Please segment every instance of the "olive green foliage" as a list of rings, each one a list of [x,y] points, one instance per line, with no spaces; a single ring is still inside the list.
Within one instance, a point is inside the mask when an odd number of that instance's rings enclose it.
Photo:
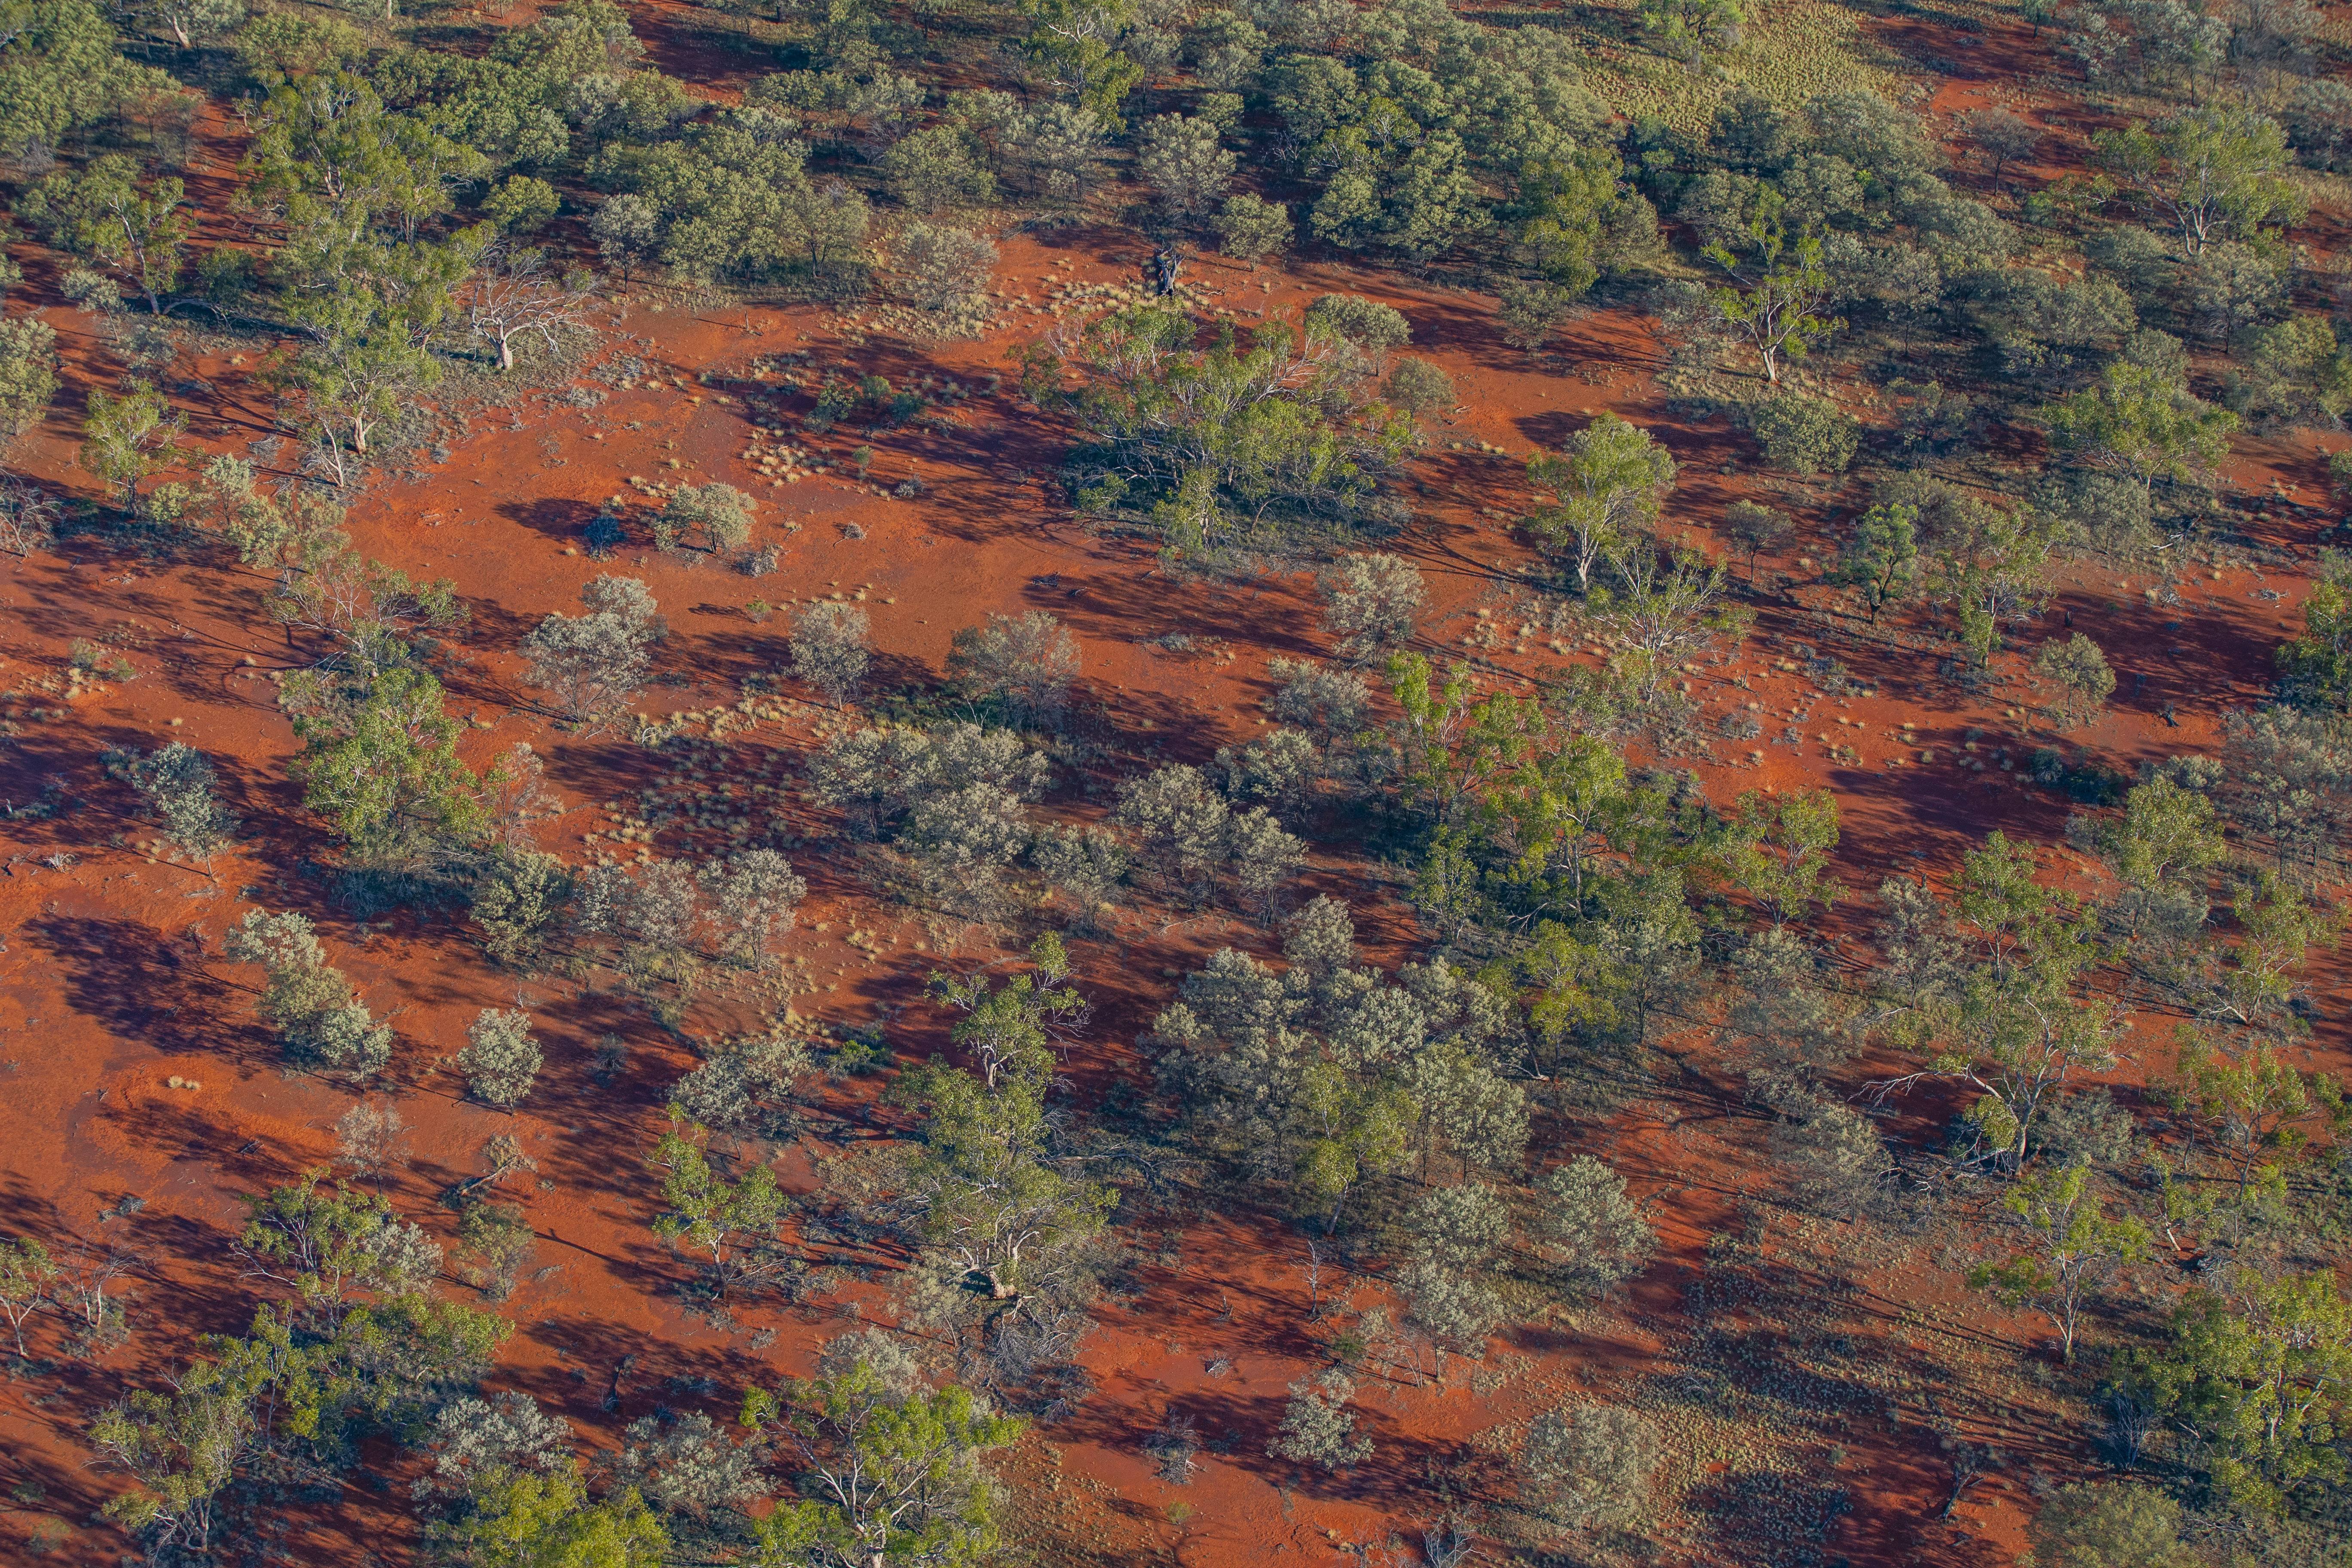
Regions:
[[[27,1355],[23,1329],[29,1319],[49,1304],[49,1291],[60,1270],[45,1246],[34,1237],[25,1237],[0,1243],[0,1314],[9,1324],[19,1358]]]
[[[807,144],[795,140],[771,141],[730,121],[698,126],[685,138],[646,145],[619,145],[600,155],[591,172],[642,201],[653,236],[646,248],[671,270],[686,278],[756,277],[778,271],[820,276],[840,273],[853,266],[866,236],[869,214],[864,197],[838,183],[813,183],[803,168]]]
[[[1885,929],[1891,959],[1888,1001],[1896,1010],[1889,1033],[1926,1058],[1916,1070],[1880,1086],[1882,1095],[1937,1080],[1972,1097],[1955,1156],[1967,1163],[2015,1173],[2036,1147],[2040,1123],[2069,1079],[2112,1065],[2118,1029],[2113,1003],[2089,988],[2085,975],[2100,957],[2097,911],[2079,898],[2037,881],[2038,857],[2033,848],[1994,832],[1979,850],[1967,852],[1949,904],[1914,884],[1888,883],[1880,898],[1909,912]],[[1906,958],[1945,952],[1949,959],[1903,979]]]
[[[2318,315],[2298,315],[2241,334],[2227,400],[2232,410],[2250,415],[2262,415],[2296,425],[2333,426],[2352,407],[2352,358],[2339,345],[2334,328]]]
[[[1497,321],[1504,341],[1531,354],[1538,352],[1567,318],[1574,298],[1568,289],[1548,279],[1508,279],[1499,290]]]
[[[2079,726],[2101,710],[2114,689],[2116,679],[2099,646],[2079,632],[2063,639],[2052,639],[2036,651],[2032,664],[2036,676],[2056,686],[2063,694],[2058,711],[2063,724]]]
[[[1286,250],[1294,240],[1294,224],[1288,208],[1245,192],[1228,197],[1211,224],[1217,235],[1220,252],[1232,259],[1247,262],[1255,271],[1261,260]]]
[[[1490,28],[1447,10],[1400,4],[1375,7],[1354,20],[1344,55],[1291,51],[1271,60],[1265,74],[1276,110],[1319,186],[1307,220],[1316,237],[1350,248],[1384,248],[1413,262],[1430,258],[1493,226],[1503,183],[1531,165],[1569,161],[1595,135],[1606,111],[1582,85],[1571,45],[1549,30]]]
[[[1553,496],[1555,505],[1528,518],[1528,527],[1554,552],[1570,557],[1580,589],[1591,590],[1594,568],[1603,559],[1625,551],[1656,517],[1661,501],[1673,487],[1676,468],[1670,454],[1649,432],[1612,414],[1603,414],[1570,438],[1559,454],[1541,454],[1528,461],[1529,483]]]
[[[2169,1343],[2143,1364],[2143,1385],[2157,1405],[2203,1439],[2195,1461],[2224,1498],[2252,1511],[2278,1512],[2303,1489],[2342,1480],[2345,1462],[2334,1438],[2352,1403],[2352,1308],[2329,1273],[2287,1274],[2273,1281],[2247,1269],[2236,1275],[2222,1290],[2198,1290],[2171,1315]]]
[[[1202,348],[1192,320],[1172,310],[1143,305],[1096,318],[1073,340],[1027,351],[1024,384],[1033,396],[1069,413],[1084,442],[1073,460],[1098,501],[1144,511],[1173,545],[1213,552],[1245,543],[1279,521],[1351,516],[1416,447],[1420,439],[1410,420],[1367,397],[1362,351],[1339,334],[1294,331],[1279,321],[1262,323],[1246,342],[1230,326]]]
[[[414,1439],[428,1429],[435,1412],[481,1377],[511,1326],[499,1319],[409,1291],[351,1300],[336,1281],[304,1265],[349,1259],[349,1229],[334,1221],[334,1205],[304,1203],[278,1210],[299,1227],[289,1239],[310,1231],[304,1210],[327,1220],[320,1250],[298,1247],[277,1260],[295,1301],[337,1303],[333,1312],[264,1305],[247,1336],[205,1335],[202,1358],[186,1364],[162,1390],[138,1388],[91,1421],[89,1435],[103,1466],[125,1474],[132,1484],[107,1503],[106,1516],[135,1532],[150,1552],[206,1552],[220,1527],[220,1495],[234,1485],[295,1467],[332,1475],[357,1461],[361,1441],[373,1432]]]
[[[994,193],[994,182],[985,165],[975,139],[955,126],[943,123],[917,131],[896,142],[881,159],[881,167],[899,202],[912,211],[929,215],[951,207],[986,202]]]
[[[297,1064],[320,1067],[362,1079],[383,1069],[388,1061],[394,1037],[390,1026],[376,1022],[341,972],[331,966],[307,917],[290,912],[274,915],[256,909],[224,937],[223,951],[232,961],[261,964],[267,978],[259,1007]]]
[[[2279,647],[2276,655],[2283,694],[2299,704],[2340,712],[2352,708],[2352,553],[2324,548],[2319,553],[2317,574],[2302,605],[2303,629],[2294,639]]]
[[[1382,386],[1388,402],[1409,416],[1424,418],[1454,405],[1456,395],[1455,385],[1450,377],[1427,361],[1408,357],[1397,361]]]
[[[105,760],[109,774],[131,785],[163,824],[166,833],[179,850],[206,861],[233,840],[238,826],[237,817],[217,797],[217,773],[203,752],[176,741],[144,756],[133,750],[108,752]]]
[[[483,216],[510,233],[527,233],[545,226],[561,209],[561,200],[551,184],[528,175],[509,175],[482,203]]]
[[[656,544],[661,549],[698,548],[713,554],[741,548],[751,539],[756,503],[746,492],[720,481],[699,486],[682,485],[671,494],[654,523]]]
[[[29,149],[55,149],[73,132],[99,122],[140,94],[173,92],[179,85],[163,71],[133,63],[118,52],[118,35],[101,9],[85,0],[27,0],[16,8],[0,51],[0,151],[14,158]]]
[[[1223,195],[1239,162],[1237,156],[1221,146],[1216,125],[1202,121],[1174,114],[1155,116],[1143,126],[1138,145],[1137,172],[1157,195],[1172,222],[1188,226],[1199,224]]]
[[[2266,224],[2291,224],[2302,218],[2305,205],[2293,185],[2279,175],[2291,162],[2281,126],[2251,109],[2214,104],[2186,110],[2149,125],[2136,123],[2121,131],[2100,132],[2093,138],[2101,165],[2141,203],[2149,215],[2175,231],[2186,253],[2193,258],[2222,237],[2250,238]]]
[[[1859,521],[1840,552],[1835,574],[1840,580],[1856,588],[1874,625],[1885,608],[1907,597],[1916,584],[1919,553],[1916,536],[1917,509],[1899,502],[1874,506]]]
[[[24,216],[47,229],[55,244],[78,257],[103,265],[144,298],[151,311],[159,311],[179,279],[184,249],[196,220],[186,209],[185,184],[176,178],[142,179],[137,161],[122,154],[107,154],[75,173],[50,174],[33,188],[23,207]]]
[[[440,682],[425,670],[404,667],[385,670],[370,682],[320,678],[287,681],[283,700],[304,749],[289,768],[305,788],[305,805],[336,826],[356,868],[404,873],[427,873],[463,860],[488,830],[484,780],[457,756],[456,744],[462,725],[446,712]]]
[[[1553,290],[1563,306],[1582,297],[1601,275],[1621,273],[1658,246],[1656,216],[1646,198],[1627,189],[1626,172],[1621,159],[1607,148],[1586,145],[1526,168],[1519,174],[1515,209],[1519,217],[1516,238],[1518,263]]]
[[[467,1076],[468,1091],[482,1101],[510,1110],[529,1096],[542,1063],[542,1053],[532,1035],[529,1016],[514,1009],[486,1009],[467,1027],[467,1045],[457,1056],[457,1066]]]
[[[1801,474],[1843,472],[1853,458],[1860,441],[1857,422],[1832,403],[1784,391],[1755,407],[1752,426],[1768,461],[1775,467]]]
[[[982,1462],[985,1453],[1017,1440],[1026,1423],[995,1414],[962,1387],[924,1388],[895,1342],[871,1331],[829,1343],[815,1378],[793,1380],[773,1393],[753,1389],[745,1397],[741,1420],[760,1433],[778,1458],[803,1475],[797,1500],[782,1503],[757,1525],[762,1547],[775,1560],[848,1568],[878,1562],[960,1563],[982,1561],[1001,1543],[992,1499],[995,1484]]]
[[[1235,951],[1222,951],[1181,984],[1177,1003],[1154,1019],[1161,1082],[1182,1108],[1183,1125],[1195,1145],[1254,1182],[1279,1187],[1297,1209],[1335,1229],[1365,1186],[1406,1170],[1509,1168],[1524,1150],[1528,1115],[1523,1090],[1499,1069],[1516,1026],[1500,997],[1443,961],[1405,966],[1391,978],[1364,973],[1355,966],[1354,930],[1344,905],[1318,898],[1292,918],[1284,950],[1288,967],[1277,972]]]
[[[0,317],[0,437],[20,435],[43,416],[58,386],[55,328],[35,316]]]
[[[2030,1531],[2037,1562],[2052,1568],[2194,1568],[2200,1559],[2181,1538],[2186,1519],[2179,1501],[2151,1487],[2128,1483],[2092,1484],[2074,1483],[2057,1489],[2036,1513]]]
[[[1570,1527],[1586,1530],[1632,1526],[1645,1513],[1661,1450],[1656,1432],[1648,1420],[1633,1411],[1616,1406],[1588,1404],[1560,1408],[1539,1415],[1530,1427],[1519,1461],[1537,1507]]]
[[[993,281],[1000,256],[994,244],[964,229],[915,221],[906,226],[892,241],[893,286],[915,307],[947,319],[977,312]]]
[[[2047,405],[2041,413],[2057,449],[2135,482],[2147,494],[2160,477],[2177,482],[2199,479],[2221,459],[2239,421],[2233,413],[2207,405],[2163,374],[2119,361],[2107,366],[2099,384]]]

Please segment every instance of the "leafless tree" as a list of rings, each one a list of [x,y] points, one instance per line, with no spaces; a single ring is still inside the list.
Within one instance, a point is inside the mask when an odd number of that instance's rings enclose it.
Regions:
[[[561,331],[583,324],[585,310],[596,292],[594,275],[580,271],[558,279],[549,275],[545,252],[537,248],[498,246],[484,255],[481,265],[459,293],[469,336],[494,346],[500,372],[512,370],[516,341],[536,337],[552,352],[559,346]]]
[[[394,1106],[382,1100],[356,1100],[335,1124],[341,1152],[359,1174],[372,1181],[380,1193],[387,1172],[405,1163],[414,1151],[404,1136],[410,1129]]]

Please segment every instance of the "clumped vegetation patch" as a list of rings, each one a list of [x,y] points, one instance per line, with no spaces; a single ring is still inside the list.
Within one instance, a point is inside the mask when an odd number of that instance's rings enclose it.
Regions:
[[[15,585],[0,729],[18,981],[115,1039],[67,1133],[230,1171],[243,1213],[207,1251],[174,1184],[76,1210],[30,1171],[0,1241],[0,1312],[42,1441],[111,1476],[97,1521],[41,1517],[28,1552],[87,1527],[160,1564],[274,1555],[289,1509],[460,1563],[971,1563],[1075,1555],[1059,1433],[1149,1456],[1168,1486],[1279,1486],[1283,1513],[1375,1496],[1430,1560],[1834,1562],[1862,1489],[1914,1556],[2011,1470],[2037,1561],[2268,1568],[2330,1560],[2348,1510],[2347,1115],[2327,1019],[2352,826],[2352,563],[2290,478],[2346,488],[2343,279],[2315,260],[2352,144],[2340,39],[2307,8],[2125,1],[1871,13],[1824,0],[1604,0],[1566,14],[1328,0],[639,9],[578,0],[514,17],[26,0],[0,25],[0,554]],[[610,439],[612,484],[542,494],[502,470],[494,513],[383,502],[536,417],[551,469]],[[1106,1303],[1206,1333],[1205,1383],[1146,1412],[1095,1378]],[[1957,120],[1921,108],[1970,55],[2030,68]],[[521,612],[499,595],[530,551],[587,570]],[[738,1345],[811,1375],[722,1387]],[[493,1374],[518,1322],[535,1341],[533,1394]],[[612,1290],[634,1323],[690,1324],[603,1354]],[[282,1159],[297,1121],[335,1142],[332,1164]],[[665,359],[663,331],[719,345],[703,365]]]

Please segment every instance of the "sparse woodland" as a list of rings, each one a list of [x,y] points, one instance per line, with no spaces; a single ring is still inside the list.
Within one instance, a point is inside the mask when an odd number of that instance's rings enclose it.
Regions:
[[[706,0],[700,4],[15,0],[0,6],[0,813],[9,1076],[72,1078],[0,1110],[26,1151],[0,1199],[5,1558],[166,1564],[341,1561],[573,1568],[1272,1561],[1276,1545],[1362,1563],[2040,1563],[2045,1568],[2300,1568],[2352,1561],[2352,1162],[2340,982],[2352,812],[2352,550],[2335,547],[2352,401],[2352,31],[2304,0],[1454,5],[1426,0]]]

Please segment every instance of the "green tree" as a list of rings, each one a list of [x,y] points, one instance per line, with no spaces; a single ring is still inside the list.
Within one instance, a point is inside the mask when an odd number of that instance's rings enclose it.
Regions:
[[[2072,1076],[2111,1068],[2117,1031],[2112,1001],[2084,988],[2084,976],[2099,959],[2096,910],[2066,891],[2039,884],[2035,850],[1995,831],[1980,850],[1965,853],[1953,908],[1936,911],[1952,923],[1943,936],[1966,960],[1948,974],[1938,968],[1906,981],[1891,1031],[1897,1042],[1927,1056],[1925,1068],[1874,1087],[1882,1097],[1933,1079],[1978,1093],[1964,1115],[1974,1145],[1963,1157],[2013,1173],[2022,1167],[2037,1139],[2036,1124]]]
[[[2216,104],[2192,109],[2158,121],[2095,134],[2093,142],[2100,166],[2179,234],[2185,251],[2193,258],[2220,237],[2251,238],[2265,222],[2290,225],[2302,219],[2305,205],[2283,173],[2294,163],[2280,125],[2249,108]]]
[[[2323,547],[2319,552],[2317,573],[2302,607],[2303,632],[2292,641],[2280,646],[2275,653],[2283,693],[2297,704],[2341,712],[2352,708],[2352,552]]]
[[[986,1086],[994,1092],[1003,1079],[1013,1077],[1043,1080],[1054,1068],[1053,1031],[1077,1026],[1087,1016],[1087,1002],[1077,991],[1061,984],[1071,970],[1060,937],[1048,932],[1033,942],[1029,952],[1034,973],[1018,976],[1003,987],[992,988],[983,973],[959,978],[933,972],[927,989],[934,999],[967,1015],[952,1027],[950,1038],[978,1059]]]
[[[665,1212],[652,1223],[654,1232],[675,1249],[689,1251],[708,1259],[703,1268],[711,1294],[723,1300],[730,1292],[754,1288],[787,1271],[791,1259],[779,1243],[778,1229],[792,1200],[779,1188],[773,1171],[766,1164],[752,1164],[737,1182],[729,1183],[715,1171],[699,1142],[673,1131],[662,1136],[646,1163],[661,1173]]]
[[[1523,171],[1517,192],[1517,208],[1523,215],[1516,237],[1518,259],[1570,300],[1581,298],[1597,279],[1615,247],[1614,235],[1635,201],[1620,192],[1625,171],[1620,158],[1604,147],[1585,147]]]
[[[436,1537],[474,1568],[656,1568],[671,1559],[668,1533],[633,1488],[592,1502],[579,1477],[568,1468],[548,1472],[520,1472],[473,1500],[473,1506],[460,1520],[436,1531]]]
[[[1790,918],[1801,918],[1810,903],[1832,908],[1845,893],[1840,883],[1824,880],[1830,856],[1839,843],[1839,816],[1834,795],[1826,789],[1769,797],[1757,791],[1745,792],[1738,800],[1739,817],[1720,852],[1726,876],[1752,898],[1779,931]]]
[[[1294,226],[1288,207],[1244,192],[1226,198],[1212,225],[1219,238],[1219,251],[1232,259],[1247,262],[1254,272],[1264,258],[1287,250],[1294,239]]]
[[[293,912],[273,915],[257,908],[224,937],[223,952],[234,962],[260,963],[268,976],[260,1008],[297,1063],[316,1063],[362,1079],[381,1070],[388,1061],[394,1033],[389,1026],[376,1022],[341,971],[330,965],[308,918]]]
[[[1885,606],[1907,596],[1916,578],[1918,556],[1916,533],[1916,508],[1894,502],[1874,508],[1860,520],[1842,552],[1836,571],[1840,580],[1857,587],[1868,610],[1873,626]]]
[[[2352,1411],[2352,1308],[2326,1271],[2272,1280],[2249,1269],[2237,1273],[2225,1291],[2200,1290],[2175,1310],[2169,1344],[2147,1364],[2147,1382],[2158,1403],[2197,1442],[2215,1487],[2242,1507],[2277,1513],[2298,1491],[2341,1479],[2345,1462],[2335,1439]]]
[[[2200,918],[2205,905],[2200,892],[2207,875],[2228,853],[2210,796],[2185,786],[2161,773],[2127,793],[2120,817],[2100,819],[2091,829],[2091,846],[2129,891],[2125,905],[2126,934],[2136,937],[2149,913],[2182,895],[2192,900]]]
[[[1580,590],[1590,591],[1592,566],[1621,540],[1654,521],[1662,499],[1673,487],[1676,468],[1670,453],[1645,430],[1611,414],[1603,414],[1570,438],[1559,454],[1542,454],[1529,460],[1528,481],[1554,497],[1553,507],[1529,520],[1529,527],[1555,551],[1571,557]]]
[[[1237,155],[1221,147],[1218,128],[1206,121],[1166,113],[1146,121],[1138,145],[1137,173],[1158,195],[1172,221],[1189,227],[1202,220],[1223,195],[1239,163]]]
[[[36,316],[0,317],[0,437],[16,437],[38,421],[46,411],[58,385],[55,328]]]
[[[177,282],[186,240],[195,228],[195,217],[187,209],[184,184],[175,177],[142,181],[139,163],[125,154],[106,154],[78,173],[49,174],[27,195],[26,216],[48,229],[58,243],[75,255],[106,265],[145,297],[151,312],[161,314],[164,297]]]
[[[2052,639],[2037,650],[2032,666],[2037,677],[2056,684],[2064,694],[2060,708],[2061,723],[2069,727],[2080,725],[2097,714],[2114,690],[2116,679],[2099,646],[2079,632],[2064,639]]]
[[[2042,413],[2055,447],[2137,482],[2145,497],[2158,477],[2182,481],[2209,470],[2221,460],[2239,422],[2235,414],[2205,404],[2163,374],[2120,361],[2107,366],[2100,384],[2046,405]]]
[[[288,680],[285,700],[304,749],[289,768],[305,786],[305,806],[331,821],[343,837],[355,865],[394,872],[422,872],[448,863],[476,844],[488,826],[482,778],[456,755],[461,723],[447,714],[440,682],[425,670],[404,667],[387,669],[355,693],[337,692],[324,679]]]
[[[8,1321],[20,1359],[27,1355],[22,1331],[31,1315],[48,1304],[51,1284],[61,1271],[41,1242],[30,1237],[0,1243],[0,1316]]]
[[[1730,47],[1738,43],[1746,16],[1738,0],[1654,0],[1640,8],[1643,27],[1663,52],[1672,54],[1696,71],[1703,63],[1707,51]]]
[[[1822,241],[1811,234],[1801,235],[1791,250],[1783,228],[1757,220],[1745,229],[1756,255],[1745,263],[1723,244],[1708,246],[1704,253],[1726,271],[1732,282],[1715,290],[1711,298],[1720,325],[1757,353],[1769,382],[1778,385],[1782,362],[1802,362],[1813,343],[1832,334],[1843,322],[1816,313],[1832,295],[1831,280],[1822,259]]]
[[[2147,1255],[2150,1238],[2145,1226],[2135,1219],[2107,1220],[2096,1195],[2089,1192],[2087,1166],[2078,1162],[2057,1171],[2028,1171],[2002,1195],[2001,1204],[2024,1235],[2007,1260],[1981,1264],[1968,1276],[1971,1288],[1990,1291],[2012,1307],[2028,1307],[2045,1315],[2059,1336],[2063,1360],[2072,1363],[2082,1313],[2091,1292],[2118,1266],[2138,1261]]]
[[[76,458],[80,467],[118,491],[119,505],[135,515],[140,510],[139,482],[178,461],[177,441],[185,430],[185,417],[172,409],[166,398],[150,383],[135,382],[119,396],[93,387],[89,395],[83,424],[84,439]]]
[[[2188,1150],[2179,1152],[2185,1181],[2166,1170],[2164,1206],[2168,1219],[2236,1246],[2264,1210],[2275,1215],[2286,1206],[2289,1168],[2311,1150],[2315,1126],[2345,1127],[2344,1088],[2329,1076],[2288,1068],[2270,1043],[2223,1052],[2198,1031],[2184,1027],[2178,1034],[2181,1053],[2170,1081],[2156,1088],[2188,1129]]]
[[[812,1568],[874,1568],[880,1564],[962,1564],[983,1561],[1001,1541],[991,1503],[992,1482],[982,1456],[1017,1440],[1026,1425],[1016,1418],[997,1416],[964,1387],[922,1388],[887,1357],[869,1350],[813,1379],[794,1380],[772,1394],[754,1389],[745,1398],[741,1419],[800,1471],[800,1497],[781,1504],[756,1526],[769,1561],[812,1564]]]
[[[926,1244],[950,1260],[969,1286],[996,1303],[1017,1302],[1029,1294],[1051,1295],[1056,1275],[1099,1234],[1118,1196],[1112,1189],[1074,1173],[1051,1156],[1045,1107],[1045,1059],[1033,1050],[1011,1056],[992,1089],[977,1077],[936,1061],[900,1078],[892,1097],[927,1110],[922,1152],[908,1170],[908,1194],[919,1215]]]

